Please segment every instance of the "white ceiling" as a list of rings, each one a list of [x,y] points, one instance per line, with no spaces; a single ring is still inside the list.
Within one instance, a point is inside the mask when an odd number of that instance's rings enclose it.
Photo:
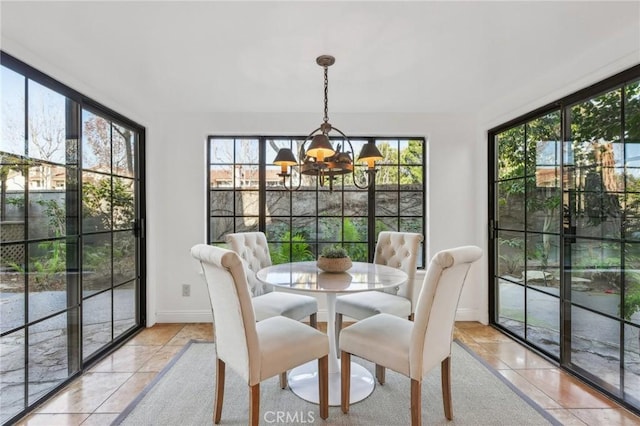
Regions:
[[[315,62],[316,55],[330,54],[336,57],[336,64],[329,69],[329,112],[475,112],[492,100],[516,91],[524,84],[543,78],[560,66],[586,56],[603,42],[632,34],[636,48],[640,45],[640,2],[628,2],[206,2],[114,2],[12,2],[0,2],[2,46],[9,54],[13,45],[23,49],[115,99],[140,99],[152,109],[207,112],[322,112],[322,70]]]

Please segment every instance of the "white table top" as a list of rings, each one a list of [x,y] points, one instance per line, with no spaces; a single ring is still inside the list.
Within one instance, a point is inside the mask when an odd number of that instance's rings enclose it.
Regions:
[[[294,290],[326,293],[357,292],[374,290],[396,286],[403,284],[408,278],[407,273],[392,267],[362,262],[353,262],[353,266],[347,271],[342,273],[328,273],[317,268],[315,260],[305,262],[294,262],[270,266],[262,269],[256,275],[258,279],[265,283]]]

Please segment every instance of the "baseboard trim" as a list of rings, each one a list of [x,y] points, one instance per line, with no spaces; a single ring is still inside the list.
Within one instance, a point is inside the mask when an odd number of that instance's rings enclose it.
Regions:
[[[212,323],[212,316],[210,310],[199,310],[197,311],[170,311],[158,312],[156,316],[156,323]],[[456,316],[456,321],[481,321],[482,317],[478,311],[474,309],[458,309]],[[327,322],[327,310],[318,310],[318,321]],[[351,320],[345,317],[345,321],[351,321]]]
[[[171,311],[157,312],[156,317],[156,323],[212,323],[212,314],[210,310],[201,310],[195,311],[189,310],[191,311]]]

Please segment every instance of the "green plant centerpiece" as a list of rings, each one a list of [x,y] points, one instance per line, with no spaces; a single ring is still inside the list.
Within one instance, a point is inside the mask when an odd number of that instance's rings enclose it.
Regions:
[[[346,250],[340,246],[330,246],[323,250],[317,261],[317,267],[326,272],[344,272],[352,267],[352,262]]]

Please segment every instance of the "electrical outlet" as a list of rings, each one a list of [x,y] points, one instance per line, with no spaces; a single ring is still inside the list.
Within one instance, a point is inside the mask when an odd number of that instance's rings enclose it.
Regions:
[[[185,297],[189,297],[190,295],[190,287],[192,287],[188,284],[183,284],[182,287],[182,296]]]

